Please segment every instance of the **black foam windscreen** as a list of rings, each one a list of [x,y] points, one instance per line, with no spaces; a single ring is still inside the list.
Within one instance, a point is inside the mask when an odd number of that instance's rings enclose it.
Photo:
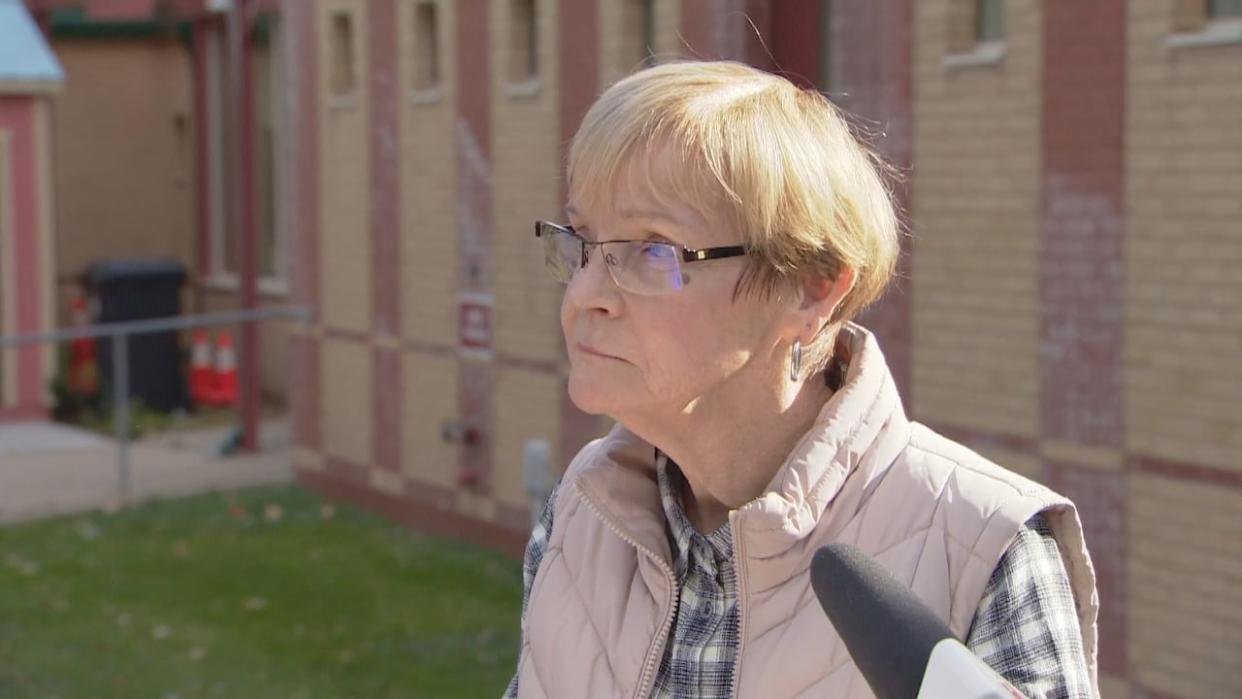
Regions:
[[[942,640],[955,637],[945,624],[904,585],[876,561],[853,545],[833,543],[819,549],[813,558],[810,570],[812,586],[821,605],[844,643],[859,670],[879,699],[916,699],[934,646]]]

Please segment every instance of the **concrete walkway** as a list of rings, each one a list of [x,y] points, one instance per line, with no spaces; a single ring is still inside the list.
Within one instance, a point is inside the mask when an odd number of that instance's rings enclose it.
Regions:
[[[115,441],[95,433],[55,423],[28,423],[0,424],[0,524],[61,514],[118,507],[117,449]],[[171,431],[131,443],[130,504],[153,498],[173,497],[248,486],[291,482],[294,476],[290,462],[290,432],[286,419],[265,420],[260,429],[260,449],[253,453],[221,458],[216,451],[232,429],[228,427],[188,431]]]

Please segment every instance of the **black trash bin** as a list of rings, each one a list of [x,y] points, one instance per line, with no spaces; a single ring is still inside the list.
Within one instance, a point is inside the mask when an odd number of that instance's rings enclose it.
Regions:
[[[84,276],[84,281],[95,302],[95,323],[109,323],[176,316],[181,314],[180,289],[186,278],[186,270],[182,264],[172,260],[129,259],[98,262],[89,267]],[[128,335],[129,397],[139,399],[148,408],[167,412],[188,407],[188,397],[181,361],[179,334],[174,331]],[[99,360],[106,387],[111,391],[113,386],[112,341],[108,339],[100,344]]]

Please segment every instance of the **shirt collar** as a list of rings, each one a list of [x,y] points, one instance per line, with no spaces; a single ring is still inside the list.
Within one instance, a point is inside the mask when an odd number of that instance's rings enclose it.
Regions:
[[[717,572],[719,565],[731,561],[733,557],[733,547],[731,527],[728,522],[709,534],[701,534],[689,520],[684,510],[680,494],[685,486],[685,478],[677,464],[660,453],[657,458],[656,470],[661,500],[667,523],[667,531],[675,572],[682,579],[693,565],[701,566],[714,576]]]

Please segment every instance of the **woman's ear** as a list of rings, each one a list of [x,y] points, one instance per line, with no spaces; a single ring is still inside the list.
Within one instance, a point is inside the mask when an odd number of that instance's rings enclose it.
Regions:
[[[798,338],[808,344],[833,318],[834,313],[845,297],[852,289],[856,280],[856,273],[851,267],[843,267],[834,279],[816,277],[807,279],[803,285],[802,302],[798,310],[803,322],[803,328]]]

